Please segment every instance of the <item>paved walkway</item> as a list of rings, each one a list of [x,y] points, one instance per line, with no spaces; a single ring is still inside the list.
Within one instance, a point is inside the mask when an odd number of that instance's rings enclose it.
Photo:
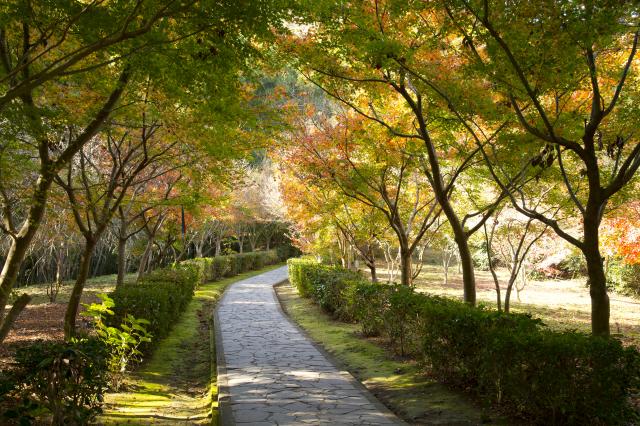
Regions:
[[[241,281],[228,288],[222,301],[218,304],[216,322],[221,415],[223,425],[238,424],[265,425],[331,424],[338,425],[379,425],[402,424],[399,420],[373,399],[371,395],[347,373],[339,370],[293,325],[281,310],[272,286],[287,279],[287,268],[284,267]]]

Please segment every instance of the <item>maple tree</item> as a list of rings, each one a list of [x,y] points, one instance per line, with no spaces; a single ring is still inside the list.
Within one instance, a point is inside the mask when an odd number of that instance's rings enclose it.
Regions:
[[[0,276],[0,339],[4,338],[23,303],[14,304],[8,322],[4,320],[6,305],[23,261],[42,220],[53,180],[97,133],[116,109],[123,107],[121,99],[126,91],[149,79],[162,86],[175,99],[208,107],[213,116],[221,117],[219,105],[225,105],[226,120],[233,121],[234,114],[246,115],[239,105],[239,79],[248,80],[256,66],[257,52],[253,43],[258,39],[269,39],[283,27],[284,18],[292,11],[288,1],[262,1],[260,9],[249,3],[177,1],[169,0],[122,2],[93,1],[37,2],[14,0],[5,3],[0,11],[0,113],[2,121],[11,124],[2,130],[2,168],[13,173],[2,173],[1,191],[2,230],[12,240]],[[20,209],[14,209],[11,182],[23,178],[27,181]],[[68,127],[76,128],[73,139],[65,139]]]
[[[579,249],[586,260],[592,311],[592,333],[608,336],[610,311],[603,257],[600,246],[600,228],[607,209],[616,206],[616,197],[631,180],[640,167],[640,141],[632,135],[637,115],[631,105],[637,101],[637,81],[632,78],[639,36],[634,6],[609,3],[580,5],[569,2],[547,2],[532,9],[527,2],[500,5],[483,2],[444,2],[448,18],[468,47],[457,54],[470,64],[466,70],[470,78],[489,83],[475,93],[486,93],[503,107],[471,111],[465,99],[449,99],[460,120],[476,140],[494,180],[508,196],[512,204],[519,212],[548,226],[559,236]],[[540,205],[529,203],[523,195],[531,188],[521,180],[531,173],[561,182],[561,194],[552,194]],[[579,218],[581,225],[580,233],[572,232],[566,221],[559,220],[548,214],[558,206],[565,210],[565,216]],[[507,123],[500,137],[487,141],[482,129],[501,126]],[[526,170],[525,174],[503,164],[509,157],[513,163],[516,145],[521,149],[516,161]]]
[[[420,14],[421,10],[431,6],[395,1],[358,1],[351,4],[349,8],[333,8],[320,5],[314,11],[318,21],[306,34],[284,40],[285,49],[296,57],[296,64],[308,79],[319,86],[329,95],[367,119],[378,124],[394,137],[420,143],[421,147],[417,157],[428,186],[452,230],[462,268],[464,299],[470,304],[475,304],[476,298],[474,268],[469,243],[470,237],[480,229],[504,196],[504,191],[496,190],[493,198],[481,205],[477,211],[463,212],[456,209],[454,200],[457,194],[458,180],[475,162],[480,153],[472,138],[466,135],[464,127],[456,123],[445,102],[427,81],[433,75],[448,79],[450,68],[456,66],[456,59],[441,54],[441,50],[437,48],[436,35],[431,31],[422,31],[423,23],[429,24],[431,13]]]
[[[300,129],[300,133],[293,136],[293,146],[289,149],[287,162],[293,164],[298,176],[325,191],[329,189],[360,203],[363,208],[375,210],[384,216],[390,229],[395,233],[399,247],[402,284],[411,285],[415,273],[412,269],[412,258],[424,237],[438,217],[440,210],[432,194],[427,190],[418,162],[414,153],[415,145],[401,138],[396,137],[352,114],[345,113],[336,117],[336,124],[321,116],[314,117],[312,125]],[[344,221],[346,214],[348,222],[349,208],[340,215],[336,215],[332,223],[349,242],[355,236]],[[330,204],[331,195],[325,193],[325,204]],[[371,229],[370,239],[375,238],[377,232]],[[363,258],[371,258],[370,253]]]
[[[637,118],[637,80],[635,76],[638,35],[636,6],[611,2],[581,4],[565,1],[495,3],[479,0],[419,2],[364,0],[351,3],[349,8],[339,8],[323,3],[312,10],[317,22],[305,34],[285,40],[285,49],[296,56],[297,65],[307,77],[325,90],[328,94],[399,137],[423,141],[425,173],[454,235],[460,253],[466,301],[474,303],[474,274],[467,240],[491,215],[500,201],[507,199],[522,214],[539,221],[580,250],[586,259],[592,308],[592,332],[600,336],[609,334],[609,301],[600,244],[600,226],[607,209],[614,208],[620,194],[640,168],[640,146],[632,131]],[[482,204],[472,215],[458,214],[452,193],[460,190],[459,177],[480,167],[492,182],[494,199]],[[559,183],[542,203],[531,203],[527,196],[541,179]],[[404,102],[400,110],[383,109],[394,96]],[[575,222],[580,221],[581,233],[572,232]]]

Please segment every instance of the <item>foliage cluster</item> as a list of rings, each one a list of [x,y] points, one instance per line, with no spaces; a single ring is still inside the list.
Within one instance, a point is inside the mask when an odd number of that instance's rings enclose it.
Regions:
[[[607,272],[607,279],[610,286],[623,293],[629,294],[637,297],[640,296],[640,264],[630,264],[619,258],[608,259]]]
[[[278,250],[270,250],[268,251],[261,251],[233,254],[208,258],[196,258],[182,262],[182,265],[188,265],[195,268],[197,271],[199,283],[210,282],[233,276],[280,262],[285,261],[288,257],[281,258]]]
[[[143,353],[138,349],[141,345],[152,342],[152,336],[147,330],[148,320],[136,318],[130,314],[125,317],[119,327],[112,327],[107,325],[108,319],[115,314],[112,309],[115,305],[114,301],[107,294],[98,294],[102,302],[86,305],[84,315],[92,318],[97,338],[107,347],[107,365],[111,378],[111,386],[117,389],[125,372],[133,365],[142,361]]]
[[[114,315],[107,320],[108,326],[119,327],[129,315],[139,318],[143,318],[149,321],[148,330],[154,337],[153,341],[144,343],[140,348],[143,353],[151,350],[154,344],[166,336],[174,322],[184,310],[191,299],[198,282],[199,276],[198,271],[194,266],[178,264],[151,272],[134,284],[117,287],[110,295],[116,305],[113,307]]]
[[[109,379],[107,364],[107,349],[99,339],[73,339],[67,342],[46,342],[40,341],[17,351],[15,357],[15,367],[5,376],[3,393],[16,395],[20,402],[2,415],[5,421],[17,420],[22,424],[30,424],[38,416],[47,414],[51,416],[51,425],[79,425],[88,423],[100,413],[104,392],[108,389]]]
[[[620,424],[631,416],[628,398],[640,383],[640,355],[635,348],[624,348],[618,340],[590,336],[576,332],[557,332],[549,330],[539,320],[524,314],[510,314],[482,308],[474,308],[456,300],[416,293],[411,287],[373,283],[339,267],[322,265],[309,259],[289,259],[290,280],[302,296],[314,299],[324,310],[340,319],[352,319],[360,322],[364,335],[383,335],[396,352],[417,359],[434,375],[443,381],[473,391],[479,398],[501,406],[510,412],[537,423],[554,424],[591,424],[595,421],[605,424]]]

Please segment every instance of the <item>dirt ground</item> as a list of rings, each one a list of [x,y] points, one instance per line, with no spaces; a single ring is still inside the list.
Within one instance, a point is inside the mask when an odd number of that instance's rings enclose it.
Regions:
[[[27,345],[37,340],[63,340],[63,321],[67,302],[74,282],[69,281],[64,283],[54,303],[49,302],[46,292],[46,285],[34,285],[18,288],[17,292],[21,294],[25,292],[32,296],[32,300],[19,317],[0,349],[0,369],[7,369],[12,352],[18,347]],[[93,303],[99,301],[97,294],[112,291],[115,286],[116,278],[115,274],[93,278],[88,280],[80,303]],[[79,329],[88,327],[88,320],[79,315],[77,322]],[[133,279],[133,274],[126,279]]]

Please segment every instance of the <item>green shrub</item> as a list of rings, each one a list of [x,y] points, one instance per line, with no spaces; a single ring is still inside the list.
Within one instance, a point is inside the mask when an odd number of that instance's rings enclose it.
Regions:
[[[353,308],[353,302],[354,298],[353,291],[348,291],[346,287],[353,287],[353,283],[361,281],[363,277],[357,272],[348,270],[335,266],[327,266],[310,259],[289,259],[288,263],[291,282],[304,297],[311,297],[318,302],[322,309],[338,318],[348,321],[355,319]]]
[[[319,263],[314,260],[309,258],[302,258],[298,259],[289,259],[287,262],[290,282],[298,291],[302,297],[311,297],[312,290],[311,281],[308,276],[314,269],[319,267]]]
[[[360,322],[364,335],[384,335],[396,353],[413,356],[442,381],[471,390],[481,399],[500,405],[507,411],[536,424],[622,424],[630,417],[629,396],[640,384],[640,355],[635,348],[624,348],[618,340],[598,338],[576,332],[556,332],[545,328],[541,321],[525,314],[508,314],[480,307],[475,308],[456,300],[417,293],[409,287],[371,283],[354,273],[338,267],[322,265],[311,259],[290,259],[288,263],[291,282],[303,297],[312,298],[325,311],[335,316]]]
[[[181,262],[181,265],[186,266],[192,267],[196,271],[197,275],[197,283],[201,284],[211,280],[212,271],[213,265],[213,258],[196,258]]]
[[[302,254],[300,250],[289,242],[285,244],[279,245],[276,249],[276,253],[278,258],[278,262],[283,262],[290,258],[298,257]]]
[[[37,417],[44,415],[51,415],[51,425],[83,425],[88,423],[100,413],[104,394],[108,385],[108,377],[106,361],[106,349],[97,339],[81,339],[68,342],[46,342],[40,341],[23,348],[17,349],[15,357],[16,367],[11,374],[12,387],[11,392],[21,399],[21,403],[3,414],[5,418],[12,418],[22,424],[29,424]]]
[[[563,272],[563,276],[573,279],[579,276],[583,276],[587,274],[587,266],[585,258],[581,251],[579,249],[572,247],[570,252],[563,260],[558,263],[557,269]]]
[[[487,251],[487,246],[485,242],[482,243],[473,248],[472,249],[472,260],[475,268],[484,271],[489,271],[489,263]]]
[[[618,258],[608,259],[607,268],[607,279],[609,286],[622,293],[634,296],[640,296],[640,264],[629,264]]]
[[[419,308],[423,298],[415,293],[412,287],[395,284],[390,286],[384,291],[385,303],[385,308],[383,311],[383,330],[394,350],[399,354],[403,356],[410,354],[415,353],[418,348],[419,344],[416,333],[418,331],[417,322],[419,318]]]
[[[152,336],[147,330],[150,321],[135,318],[131,313],[125,317],[119,327],[107,326],[106,321],[115,314],[112,309],[116,304],[105,294],[97,295],[102,301],[101,303],[85,304],[86,310],[83,315],[91,318],[98,338],[108,350],[107,365],[110,375],[111,386],[116,389],[120,387],[124,373],[132,366],[142,361],[143,355],[139,348],[146,343],[150,343]]]
[[[154,336],[153,341],[144,343],[141,347],[142,352],[150,350],[158,341],[166,336],[192,298],[196,286],[202,281],[200,265],[191,262],[160,269],[147,274],[137,283],[118,287],[110,295],[114,302],[114,316],[107,318],[107,326],[119,327],[129,315],[149,321],[147,331]]]
[[[387,288],[383,285],[362,280],[357,282],[353,283],[353,315],[356,321],[361,325],[362,333],[366,336],[378,336],[384,331],[384,315],[387,302]]]
[[[197,286],[205,282],[218,280],[272,264],[277,263],[278,259],[277,253],[273,250],[264,252],[254,252],[206,258],[191,259],[172,266],[156,270],[143,276],[137,283],[118,287],[110,296],[114,302],[114,315],[105,319],[106,326],[119,327],[131,314],[134,318],[148,320],[147,332],[153,336],[153,342],[144,341],[140,348],[141,352],[147,352],[166,335],[190,302]]]

